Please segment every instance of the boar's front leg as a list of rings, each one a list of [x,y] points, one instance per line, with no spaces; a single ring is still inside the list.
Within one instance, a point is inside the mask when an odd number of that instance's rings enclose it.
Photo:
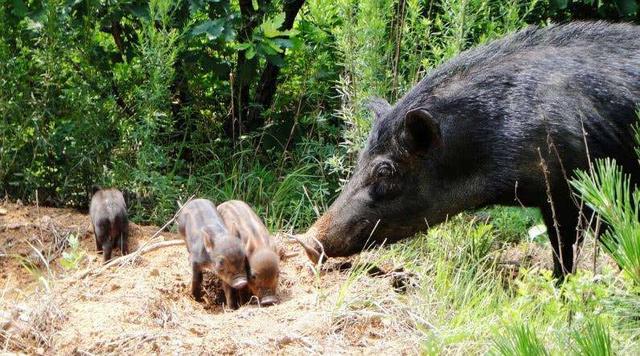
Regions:
[[[199,267],[196,263],[192,263],[192,294],[194,298],[197,302],[202,302],[202,291],[203,273]]]
[[[228,307],[232,309],[235,310],[239,308],[237,291],[228,284],[222,281],[222,285],[225,296],[227,308]]]

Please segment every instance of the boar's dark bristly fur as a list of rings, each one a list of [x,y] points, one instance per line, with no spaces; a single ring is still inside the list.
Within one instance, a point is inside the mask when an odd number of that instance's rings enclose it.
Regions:
[[[90,216],[92,223],[96,240],[96,245],[98,252],[102,251],[104,262],[110,261],[113,247],[119,247],[123,255],[128,254],[128,220],[126,204],[122,194],[118,189],[101,189],[97,187],[93,189],[93,194],[90,205]]]
[[[361,251],[367,243],[393,242],[411,235],[462,211],[495,204],[540,207],[554,251],[554,273],[559,278],[573,270],[573,246],[579,239],[579,203],[575,202],[568,181],[576,169],[588,169],[590,160],[611,156],[630,174],[634,185],[640,180],[640,168],[635,154],[632,125],[637,119],[636,112],[640,99],[640,27],[628,24],[612,24],[601,22],[577,22],[543,28],[531,27],[501,39],[462,53],[429,74],[393,106],[378,98],[369,103],[376,119],[351,179],[326,213],[314,224],[303,238],[309,255],[320,249],[313,237],[322,244],[327,256],[345,256]]]

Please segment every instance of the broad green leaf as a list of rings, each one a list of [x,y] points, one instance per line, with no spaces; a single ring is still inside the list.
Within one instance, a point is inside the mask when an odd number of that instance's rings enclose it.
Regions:
[[[26,16],[28,12],[28,9],[25,4],[22,0],[13,0],[13,8],[12,13],[16,16],[20,18],[22,18]]]
[[[266,20],[260,26],[265,37],[270,38],[278,37],[283,35],[283,32],[279,30],[283,23],[285,18],[285,13],[280,13],[274,17]]]
[[[245,57],[250,60],[251,59],[255,56],[256,52],[254,47],[250,46],[246,51]]]
[[[293,47],[293,43],[292,40],[288,39],[281,38],[277,38],[272,40],[274,42],[280,47],[283,48],[291,48]]]
[[[278,53],[282,53],[283,51],[279,44],[273,40],[269,39],[268,39],[264,41],[269,47]]]
[[[195,36],[205,33],[210,41],[219,38],[223,32],[225,23],[224,24],[224,19],[219,19],[215,20],[209,20],[202,23],[194,27],[191,32],[192,35]]]
[[[235,49],[242,51],[240,50],[246,50],[251,47],[252,47],[252,44],[250,43],[241,43],[239,44],[234,45]]]

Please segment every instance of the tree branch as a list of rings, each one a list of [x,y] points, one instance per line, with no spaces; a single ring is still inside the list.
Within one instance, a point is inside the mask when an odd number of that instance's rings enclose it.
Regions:
[[[246,128],[249,130],[256,130],[264,124],[264,118],[261,114],[271,106],[277,87],[279,74],[281,67],[268,62],[261,75],[260,81],[256,90],[256,96],[254,103],[250,109],[246,119]],[[295,21],[297,15],[304,4],[306,0],[294,0],[290,1],[284,1],[283,9],[285,14],[285,18],[280,30],[283,31],[291,30]],[[285,53],[284,51],[277,55],[284,59]]]

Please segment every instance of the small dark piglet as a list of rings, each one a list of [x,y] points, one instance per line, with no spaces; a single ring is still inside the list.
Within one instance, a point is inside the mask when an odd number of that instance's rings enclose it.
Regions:
[[[215,207],[211,201],[204,199],[195,199],[186,204],[183,208],[177,220],[179,233],[185,239],[193,272],[192,281],[192,294],[197,301],[202,301],[202,291],[203,271],[212,271],[222,282],[227,306],[234,309],[238,308],[238,290],[247,286],[247,279],[246,257],[242,245],[239,240],[229,233]]]
[[[232,200],[218,206],[218,211],[230,233],[240,239],[245,248],[249,264],[249,282],[248,286],[252,294],[257,297],[260,305],[271,305],[279,302],[276,293],[279,280],[279,257],[276,247],[272,242],[268,230],[260,219],[248,205],[242,201]]]
[[[128,254],[128,221],[126,204],[122,194],[118,189],[101,189],[96,186],[93,190],[93,194],[90,205],[90,215],[96,239],[97,250],[103,252],[104,263],[110,260],[113,247],[119,247],[123,255]]]

